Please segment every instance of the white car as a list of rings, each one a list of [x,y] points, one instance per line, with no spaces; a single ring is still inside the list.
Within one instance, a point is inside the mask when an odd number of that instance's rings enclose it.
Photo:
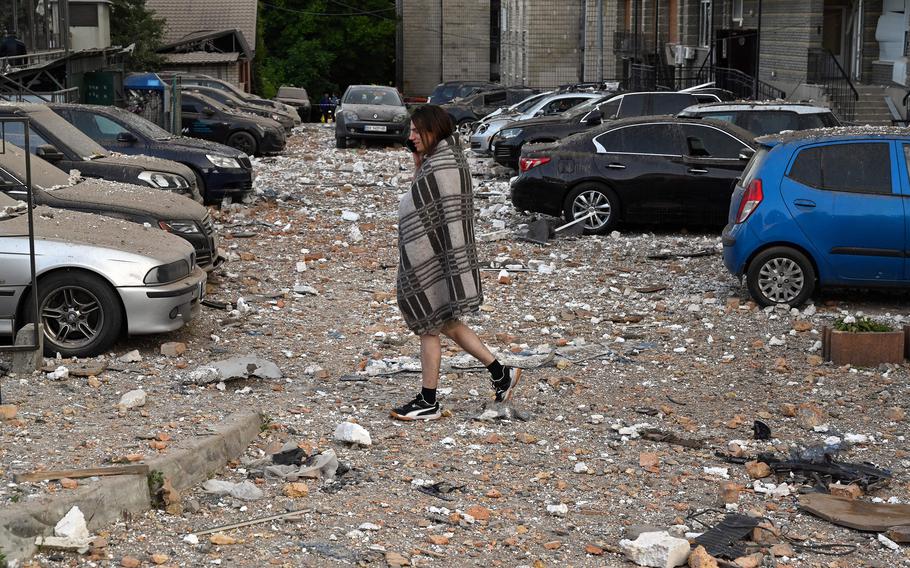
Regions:
[[[603,98],[604,92],[550,92],[531,96],[516,105],[509,111],[492,113],[480,121],[470,136],[470,147],[476,153],[484,155],[492,154],[491,141],[494,135],[500,131],[503,127],[515,121],[542,116],[554,115],[559,114],[577,105],[593,99]]]
[[[205,290],[206,273],[196,265],[194,248],[183,239],[159,229],[99,215],[41,207],[34,209],[35,257],[37,281],[37,303],[39,318],[44,327],[44,354],[50,356],[59,353],[65,357],[89,357],[105,352],[120,336],[159,333],[177,329],[194,318]],[[12,338],[22,325],[34,317],[35,307],[30,281],[30,263],[27,216],[24,203],[0,194],[0,337]]]

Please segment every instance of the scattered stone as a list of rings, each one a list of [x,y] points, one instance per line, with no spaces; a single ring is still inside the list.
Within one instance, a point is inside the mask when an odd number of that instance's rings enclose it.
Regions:
[[[309,488],[307,484],[302,482],[292,482],[284,485],[283,490],[284,495],[291,498],[296,498],[307,497],[309,494]]]
[[[119,357],[118,361],[125,363],[133,363],[142,361],[142,356],[138,350],[133,350]]]
[[[703,546],[698,545],[691,553],[688,559],[688,564],[689,568],[718,568],[718,563],[716,559],[709,554]]]
[[[119,410],[124,411],[139,407],[145,406],[147,399],[147,395],[145,391],[141,389],[136,389],[127,392],[122,395],[116,406]]]
[[[237,543],[236,539],[230,536],[220,532],[210,535],[209,541],[213,544],[218,545],[233,545]]]
[[[469,506],[465,512],[476,520],[479,521],[489,521],[491,517],[492,512],[488,508],[478,505]]]
[[[12,404],[4,404],[0,406],[0,419],[5,420],[11,420],[15,418],[18,412],[17,406]]]
[[[906,413],[904,409],[900,407],[889,407],[885,412],[885,417],[889,420],[896,422],[900,422],[906,420]]]
[[[385,552],[385,560],[389,567],[394,568],[398,568],[407,566],[411,566],[410,560],[399,553],[395,552]]]
[[[246,501],[252,501],[260,499],[264,496],[264,492],[260,489],[251,481],[245,481],[237,483],[213,479],[209,479],[202,484],[203,490],[216,495],[229,495],[238,499]]]
[[[185,343],[179,342],[166,342],[160,346],[160,352],[162,356],[174,358],[174,357],[178,357],[186,352],[187,347]]]
[[[276,380],[282,378],[283,374],[276,364],[268,360],[257,357],[252,355],[218,361],[211,363],[211,367],[217,371],[219,379],[225,381],[236,379],[245,379],[253,377]]]
[[[141,561],[135,557],[129,556],[124,556],[121,560],[120,565],[124,568],[137,568],[141,565]]]
[[[597,556],[602,556],[604,553],[604,549],[598,546],[591,544],[585,545],[585,550],[586,554]]]
[[[797,417],[797,405],[790,403],[783,403],[780,407],[780,412],[782,416],[789,417]]]
[[[447,536],[443,535],[438,535],[434,534],[432,535],[428,535],[427,540],[431,543],[435,545],[448,545],[450,540]]]
[[[741,557],[735,559],[734,563],[741,568],[757,568],[762,565],[764,556],[761,552],[757,552],[750,555]]]
[[[745,468],[750,478],[755,479],[762,479],[770,476],[772,472],[768,464],[758,461],[750,461],[745,463]]]
[[[74,489],[78,487],[78,481],[74,479],[67,478],[63,478],[59,480],[60,485],[65,489]]]
[[[793,548],[790,544],[784,543],[779,543],[770,547],[770,552],[776,557],[786,557],[791,558],[795,556],[796,554]]]
[[[831,495],[852,499],[856,499],[863,496],[864,492],[860,486],[854,483],[845,485],[840,483],[831,483],[829,486],[829,490]]]
[[[334,440],[365,446],[371,446],[372,442],[370,434],[367,430],[358,424],[350,422],[341,422],[336,428],[334,432]]]
[[[543,544],[543,547],[548,550],[555,550],[559,549],[562,545],[562,541],[557,541],[553,540],[555,541],[550,541]]]
[[[811,430],[824,424],[828,414],[820,407],[813,403],[801,403],[797,409],[797,421],[800,426],[805,429]]]
[[[149,556],[151,561],[154,565],[162,565],[170,560],[170,556],[166,554],[158,553],[154,553]]]
[[[635,541],[624,539],[618,544],[628,559],[640,566],[645,566],[655,568],[672,568],[686,564],[690,551],[690,546],[687,540],[670,536],[667,532],[649,532],[639,535]]]
[[[562,503],[555,505],[547,505],[546,509],[549,514],[553,516],[560,517],[565,517],[568,512],[568,506]]]

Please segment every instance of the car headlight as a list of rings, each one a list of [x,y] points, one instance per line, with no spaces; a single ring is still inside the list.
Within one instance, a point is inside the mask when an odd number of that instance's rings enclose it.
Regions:
[[[359,121],[359,117],[355,112],[351,111],[343,111],[342,113],[343,117],[345,120],[354,121]]]
[[[280,121],[281,117],[280,115],[272,113],[270,116],[271,119],[276,121]]]
[[[522,128],[510,128],[508,129],[501,130],[499,134],[501,138],[506,139],[513,138],[520,135],[522,132]]]
[[[396,114],[394,117],[394,122],[404,122],[409,120],[409,115],[406,113],[399,113],[401,114]]]
[[[482,134],[486,132],[489,128],[489,123],[485,123],[480,125],[476,132],[478,134]]]
[[[185,277],[190,274],[190,268],[185,260],[179,260],[167,264],[154,267],[148,272],[143,280],[145,284],[162,284],[175,281]]]
[[[192,220],[159,220],[159,227],[166,231],[179,234],[197,234],[201,233],[199,226]]]
[[[153,187],[168,189],[178,189],[191,187],[189,182],[181,176],[167,173],[150,171],[143,171],[138,175],[138,179]]]
[[[206,157],[214,166],[222,168],[241,168],[240,163],[235,159],[230,157],[212,154],[206,154]]]

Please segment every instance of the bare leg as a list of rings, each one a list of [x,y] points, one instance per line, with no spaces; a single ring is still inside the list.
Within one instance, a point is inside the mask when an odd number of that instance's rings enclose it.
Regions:
[[[422,382],[423,387],[431,389],[436,389],[438,385],[440,367],[441,363],[441,344],[439,335],[425,334],[420,336],[420,351]]]
[[[496,359],[493,355],[476,334],[473,330],[459,320],[453,320],[444,326],[441,330],[443,334],[450,338],[463,349],[478,360],[485,366],[489,365]]]

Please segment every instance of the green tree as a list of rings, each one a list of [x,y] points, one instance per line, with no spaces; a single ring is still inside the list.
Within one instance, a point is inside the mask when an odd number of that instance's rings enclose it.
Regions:
[[[396,20],[394,0],[269,0],[259,2],[256,56],[254,63],[254,78],[256,90],[263,96],[273,96],[279,85],[286,84],[307,87],[313,103],[317,103],[325,91],[340,94],[347,85],[369,83],[392,85],[395,79],[395,44]]]
[[[163,18],[156,17],[154,11],[148,9],[145,4],[145,0],[112,0],[111,11],[111,40],[113,45],[127,46],[135,43],[135,47],[127,63],[127,71],[152,71],[157,70],[165,60],[155,51],[161,46],[165,23]]]

